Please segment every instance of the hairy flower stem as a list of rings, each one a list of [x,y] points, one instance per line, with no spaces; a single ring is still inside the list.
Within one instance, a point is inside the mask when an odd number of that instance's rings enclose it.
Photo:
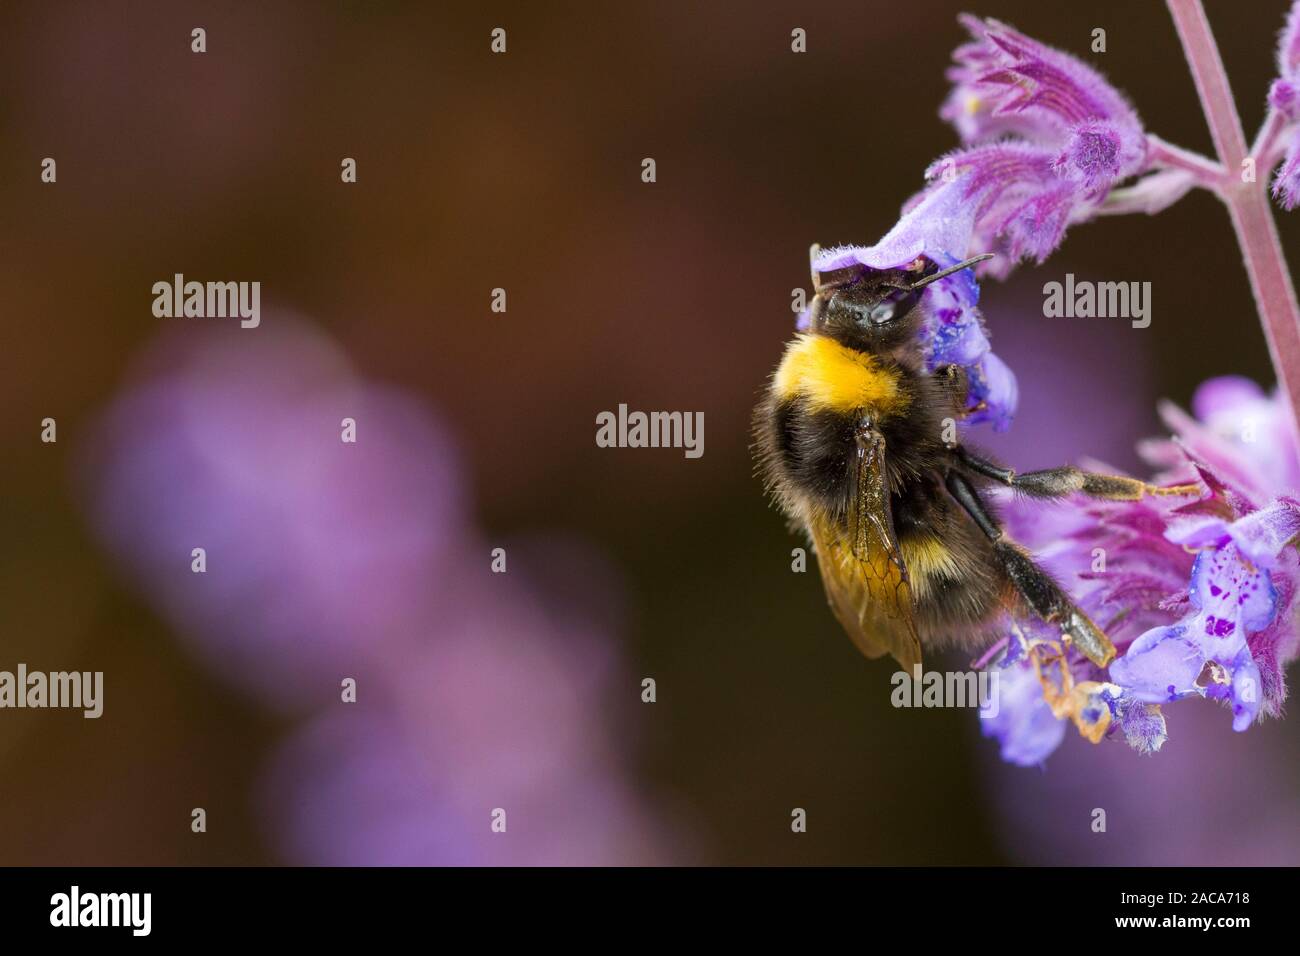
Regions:
[[[1148,134],[1148,159],[1156,167],[1184,170],[1193,176],[1198,185],[1217,192],[1227,178],[1225,171],[1222,165],[1191,151],[1167,142],[1153,134]]]
[[[1272,170],[1283,157],[1285,152],[1283,134],[1289,126],[1289,122],[1282,112],[1275,108],[1270,107],[1267,117],[1251,146],[1250,155],[1256,159],[1258,170]]]
[[[1288,397],[1294,422],[1300,422],[1300,310],[1265,191],[1270,167],[1262,165],[1263,157],[1255,157],[1261,176],[1242,177],[1243,162],[1248,156],[1246,140],[1222,61],[1200,0],[1167,0],[1211,133],[1217,156],[1225,171],[1218,193],[1227,207],[1241,249],[1279,386]]]

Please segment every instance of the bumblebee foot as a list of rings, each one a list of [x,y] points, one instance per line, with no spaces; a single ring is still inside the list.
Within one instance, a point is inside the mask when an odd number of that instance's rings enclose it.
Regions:
[[[1202,490],[1201,485],[1194,483],[1189,483],[1180,485],[1164,486],[1147,485],[1147,493],[1156,496],[1186,496],[1199,495]]]
[[[1057,621],[1064,641],[1076,648],[1098,667],[1107,667],[1114,659],[1117,652],[1115,647],[1106,635],[1083,613],[1071,605],[1062,620]]]

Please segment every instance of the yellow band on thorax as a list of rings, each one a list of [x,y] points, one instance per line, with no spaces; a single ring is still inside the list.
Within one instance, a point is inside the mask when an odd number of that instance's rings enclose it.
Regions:
[[[908,398],[901,388],[897,373],[881,367],[872,356],[847,347],[824,335],[800,334],[789,344],[775,377],[774,386],[779,397],[786,399],[803,398],[810,409],[847,412],[869,407],[880,414],[896,413],[906,407]]]

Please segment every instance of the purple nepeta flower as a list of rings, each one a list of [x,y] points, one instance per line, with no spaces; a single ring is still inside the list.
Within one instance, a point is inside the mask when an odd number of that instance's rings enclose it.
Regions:
[[[1300,475],[1288,406],[1275,404],[1238,382],[1214,382],[1197,397],[1198,422],[1166,408],[1166,417],[1181,442],[1148,445],[1154,463],[1179,473],[1170,480],[1204,487],[1199,501],[1076,502],[1016,537],[1033,547],[1124,654],[1106,672],[1061,644],[1059,637],[1030,622],[984,656],[1005,648],[1002,663],[1012,688],[1022,688],[1030,675],[1044,690],[1032,713],[1012,709],[985,727],[1013,762],[1038,763],[1054,748],[1057,735],[1044,730],[1042,704],[1055,722],[1070,718],[1089,741],[1120,733],[1139,752],[1158,751],[1168,736],[1160,704],[1194,694],[1229,702],[1238,731],[1277,709],[1285,694],[1281,668],[1297,651],[1291,609],[1298,573],[1293,540]],[[905,204],[898,224],[874,246],[833,248],[814,259],[814,271],[831,271],[855,264],[874,270],[906,266],[922,255],[945,265],[993,251],[982,272],[1004,277],[1022,258],[1042,261],[1059,245],[1068,226],[1104,212],[1160,211],[1196,184],[1216,190],[1231,205],[1236,201],[1220,189],[1226,175],[1219,164],[1147,135],[1128,101],[1095,70],[996,21],[961,18],[974,39],[955,51],[951,95],[940,113],[955,125],[964,145],[927,169],[928,187]],[[1005,428],[1016,401],[1015,379],[988,349],[973,274],[937,282],[925,293],[921,345],[927,369],[955,363],[969,371],[973,413]],[[1255,459],[1204,435],[1212,414],[1264,404],[1265,426],[1283,452],[1270,461]],[[1266,143],[1300,112],[1300,2],[1282,38],[1272,114],[1260,141]],[[1279,176],[1291,201],[1300,201],[1300,146],[1296,146]],[[1148,173],[1129,189],[1114,191],[1122,181]],[[1205,65],[1188,49],[1194,72]]]
[[[955,190],[974,210],[973,249],[952,250],[955,255],[992,250],[1000,255],[981,268],[987,273],[1005,277],[1020,259],[1044,260],[1060,243],[1068,225],[1091,217],[1116,182],[1146,171],[1148,151],[1147,137],[1135,110],[1099,73],[1076,58],[1038,42],[997,21],[964,16],[960,19],[975,39],[954,51],[955,66],[948,72],[954,86],[940,114],[955,126],[965,146],[935,162],[926,173],[934,183],[928,192]]]
[[[1075,501],[1074,507],[1051,510],[1022,508],[1013,499],[1005,511],[1009,530],[1036,553],[1092,618],[1107,631],[1121,653],[1106,672],[1055,645],[1050,638],[1017,632],[1003,663],[1003,687],[1037,676],[1054,717],[1069,718],[1091,740],[1119,733],[1139,752],[1157,751],[1167,736],[1160,704],[1196,695],[1229,704],[1235,730],[1244,731],[1262,714],[1277,715],[1286,696],[1284,666],[1300,652],[1294,598],[1300,579],[1300,559],[1294,546],[1300,531],[1300,452],[1291,436],[1289,406],[1241,378],[1222,378],[1204,383],[1194,398],[1195,419],[1169,405],[1161,412],[1176,437],[1147,443],[1142,454],[1158,469],[1157,483],[1199,481],[1205,489],[1199,500],[1150,499],[1134,502]],[[1054,749],[1053,738],[1029,720],[1042,714],[1040,706],[1004,696],[1004,718],[984,730],[1000,740],[1004,757],[1016,763],[1039,763]]]
[[[1235,730],[1245,730],[1258,714],[1260,704],[1260,677],[1245,638],[1271,624],[1277,609],[1277,593],[1266,570],[1251,568],[1233,543],[1201,552],[1195,561],[1190,592],[1193,610],[1177,624],[1154,628],[1140,636],[1110,668],[1112,679],[1128,689],[1136,700],[1153,703],[1172,701],[1194,694],[1232,702]]]
[[[1268,95],[1268,104],[1292,127],[1283,163],[1273,182],[1272,193],[1285,210],[1290,211],[1300,204],[1300,126],[1293,125],[1300,119],[1300,2],[1292,7],[1279,38],[1277,53],[1278,78],[1274,80]]]
[[[970,269],[934,283],[929,289],[923,303],[927,308],[926,320],[922,328],[923,353],[926,357],[925,371],[932,372],[946,365],[958,365],[966,371],[970,386],[967,425],[990,421],[995,431],[1004,431],[1009,427],[1018,403],[1018,386],[1014,373],[991,349],[978,306],[979,288]],[[940,261],[941,268],[952,264]]]
[[[1097,120],[1114,128],[1117,137],[1125,139],[1131,148],[1141,152],[1143,135],[1140,122],[1124,97],[1099,73],[1075,57],[1041,43],[996,20],[963,15],[958,19],[972,35],[972,41],[956,48],[947,77],[954,85],[940,115],[954,124],[965,143],[978,143],[1011,134],[1032,141],[1063,143],[1081,127]]]
[[[1157,751],[1167,737],[1165,723],[1158,706],[1145,704],[1126,689],[1105,680],[1100,670],[1081,657],[1069,654],[1059,641],[1037,622],[1025,622],[1023,629],[1013,623],[1007,649],[1000,662],[999,711],[995,718],[983,722],[983,734],[998,739],[1003,760],[1022,766],[1041,765],[1065,738],[1065,718],[1070,719],[1083,737],[1095,743],[1114,731],[1122,734],[1132,747],[1142,752]]]
[[[1272,194],[1285,211],[1291,211],[1300,205],[1300,129],[1296,129],[1287,151],[1284,160],[1275,177],[1272,188]]]
[[[1285,76],[1300,69],[1300,4],[1293,4],[1284,27],[1280,32],[1276,57],[1279,73]]]
[[[1032,667],[1009,663],[1001,671],[998,686],[998,710],[996,715],[981,721],[982,734],[999,740],[1001,757],[1004,761],[1021,766],[1039,766],[1065,739],[1066,724],[1057,718],[1045,697]]]

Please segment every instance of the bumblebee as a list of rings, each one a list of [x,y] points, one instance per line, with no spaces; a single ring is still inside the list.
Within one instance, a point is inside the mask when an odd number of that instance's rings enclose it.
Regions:
[[[1144,496],[1194,494],[1196,485],[1158,487],[1132,478],[1087,472],[1071,466],[1019,473],[953,440],[944,425],[971,415],[969,379],[958,365],[926,371],[918,335],[925,311],[918,307],[927,285],[991,257],[981,255],[944,269],[924,255],[899,268],[879,270],[857,265],[825,273],[816,270],[818,247],[814,246],[810,325],[789,344],[754,417],[758,464],[768,490],[794,526],[807,533],[816,554],[829,605],[855,644],[869,659],[889,654],[908,672],[921,661],[922,648],[975,647],[987,642],[1002,614],[1041,619],[1098,666],[1106,666],[1117,653],[1111,641],[1027,552],[1006,536],[984,492],[998,484],[1039,499],[1061,498],[1077,492],[1100,499],[1137,500]]]

